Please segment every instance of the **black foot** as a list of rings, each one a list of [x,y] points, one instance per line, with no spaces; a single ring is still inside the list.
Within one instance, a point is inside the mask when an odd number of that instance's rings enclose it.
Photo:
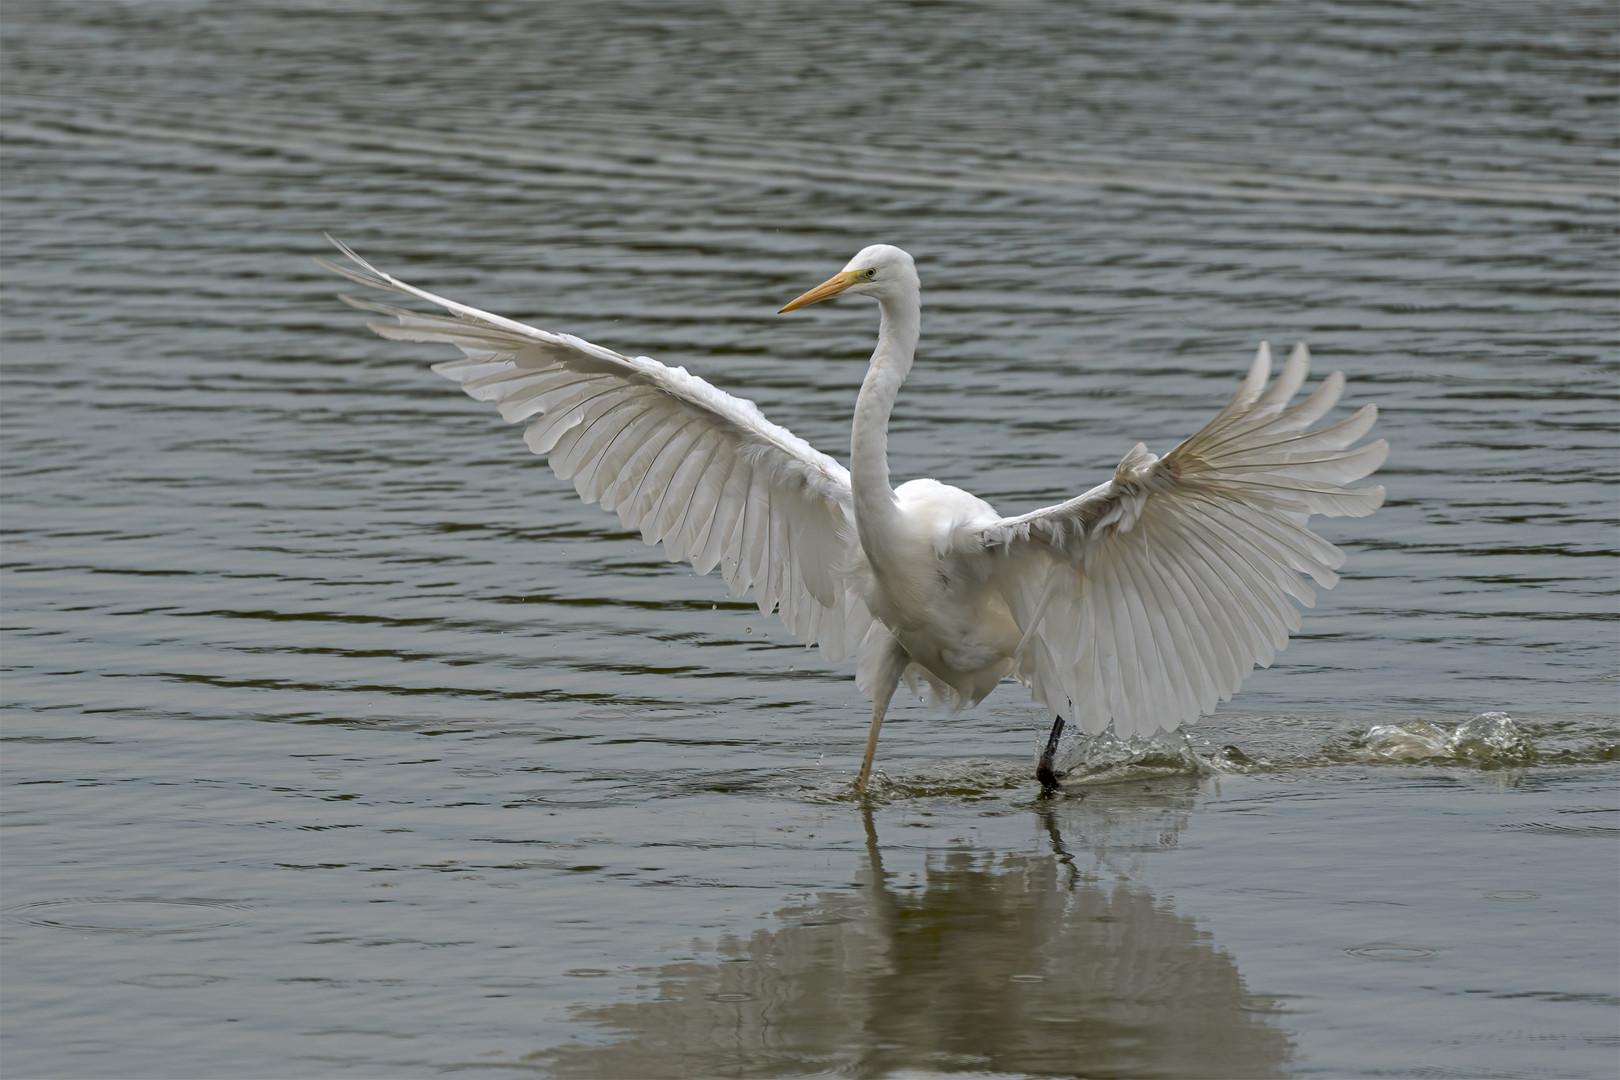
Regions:
[[[1042,753],[1037,767],[1036,776],[1044,791],[1053,791],[1059,787],[1059,774],[1055,773],[1053,767],[1056,752],[1065,724],[1064,718],[1060,715],[1055,720],[1046,746]]]

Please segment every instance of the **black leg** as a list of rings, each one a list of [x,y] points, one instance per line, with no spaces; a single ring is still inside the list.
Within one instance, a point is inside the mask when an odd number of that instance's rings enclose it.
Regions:
[[[1043,789],[1048,792],[1059,787],[1058,777],[1053,770],[1054,759],[1065,724],[1064,716],[1058,715],[1055,720],[1046,746],[1040,757],[1036,775]]]

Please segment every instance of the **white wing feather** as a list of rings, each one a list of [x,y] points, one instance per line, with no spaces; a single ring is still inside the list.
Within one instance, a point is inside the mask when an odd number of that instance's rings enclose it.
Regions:
[[[1112,480],[1071,501],[993,523],[961,538],[958,551],[989,560],[989,582],[1001,591],[1024,636],[1020,672],[1037,699],[1090,734],[1112,726],[1119,737],[1151,734],[1195,719],[1231,696],[1256,665],[1267,666],[1301,623],[1297,605],[1314,606],[1314,583],[1331,589],[1345,555],[1308,529],[1309,515],[1363,516],[1377,509],[1385,499],[1382,486],[1346,487],[1374,471],[1388,455],[1384,440],[1352,448],[1377,419],[1371,404],[1340,423],[1309,429],[1338,402],[1345,380],[1335,372],[1301,403],[1286,407],[1305,379],[1309,358],[1303,344],[1295,349],[1273,386],[1263,394],[1272,364],[1264,344],[1237,395],[1212,421],[1160,460],[1139,443],[1123,458]]]
[[[370,321],[371,330],[388,339],[455,344],[465,357],[432,366],[475,399],[494,402],[507,422],[528,422],[524,440],[534,453],[545,455],[558,478],[571,479],[581,497],[616,512],[626,527],[639,528],[647,544],[662,543],[669,561],[689,560],[701,575],[719,565],[734,597],[751,589],[762,613],[775,609],[790,632],[836,661],[855,651],[873,620],[844,571],[859,564],[848,472],[839,463],[764,417],[753,402],[726,394],[702,379],[646,357],[628,357],[568,334],[551,333],[435,295],[377,270],[345,245],[332,241],[359,270],[317,259],[318,264],[361,285],[402,293],[438,306],[451,315],[425,314],[342,295],[345,303],[396,319],[397,325]]]

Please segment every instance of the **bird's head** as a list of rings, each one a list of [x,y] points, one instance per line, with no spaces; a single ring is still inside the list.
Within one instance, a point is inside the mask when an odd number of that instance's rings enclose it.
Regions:
[[[918,290],[918,279],[913,259],[906,251],[890,245],[878,244],[864,248],[837,274],[786,304],[778,313],[783,313],[838,296],[846,292],[870,295],[880,300],[908,294],[915,296]]]

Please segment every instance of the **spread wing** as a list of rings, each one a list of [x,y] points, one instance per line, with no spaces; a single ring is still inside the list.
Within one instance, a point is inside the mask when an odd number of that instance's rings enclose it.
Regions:
[[[752,589],[761,612],[776,610],[791,633],[837,660],[850,654],[871,624],[871,616],[837,568],[853,564],[856,546],[849,475],[844,467],[764,416],[753,402],[726,394],[696,376],[645,357],[627,357],[574,336],[544,331],[424,291],[378,270],[335,239],[353,268],[318,259],[320,265],[361,285],[401,293],[437,306],[449,314],[427,314],[341,295],[353,307],[391,317],[395,324],[372,321],[369,328],[386,339],[454,344],[464,357],[433,365],[434,371],[457,382],[474,399],[495,402],[506,422],[528,422],[524,440],[563,479],[571,479],[581,497],[616,512],[626,526],[640,529],[647,544],[662,543],[669,561],[689,560],[700,575],[719,565],[734,597]]]
[[[1298,345],[1269,391],[1270,353],[1264,344],[1233,401],[1197,433],[1159,459],[1139,443],[1121,461],[1112,480],[1073,500],[981,527],[963,540],[982,551],[990,581],[1000,590],[1024,635],[1021,671],[1036,698],[1093,734],[1113,725],[1119,737],[1151,734],[1195,719],[1230,697],[1256,665],[1267,666],[1301,624],[1297,605],[1314,606],[1314,584],[1331,589],[1346,556],[1307,528],[1309,515],[1362,516],[1375,511],[1385,499],[1382,486],[1346,487],[1381,466],[1389,450],[1383,439],[1351,449],[1377,419],[1373,404],[1334,425],[1310,428],[1338,402],[1345,380],[1335,372],[1301,403],[1288,407],[1308,370],[1308,351]]]

